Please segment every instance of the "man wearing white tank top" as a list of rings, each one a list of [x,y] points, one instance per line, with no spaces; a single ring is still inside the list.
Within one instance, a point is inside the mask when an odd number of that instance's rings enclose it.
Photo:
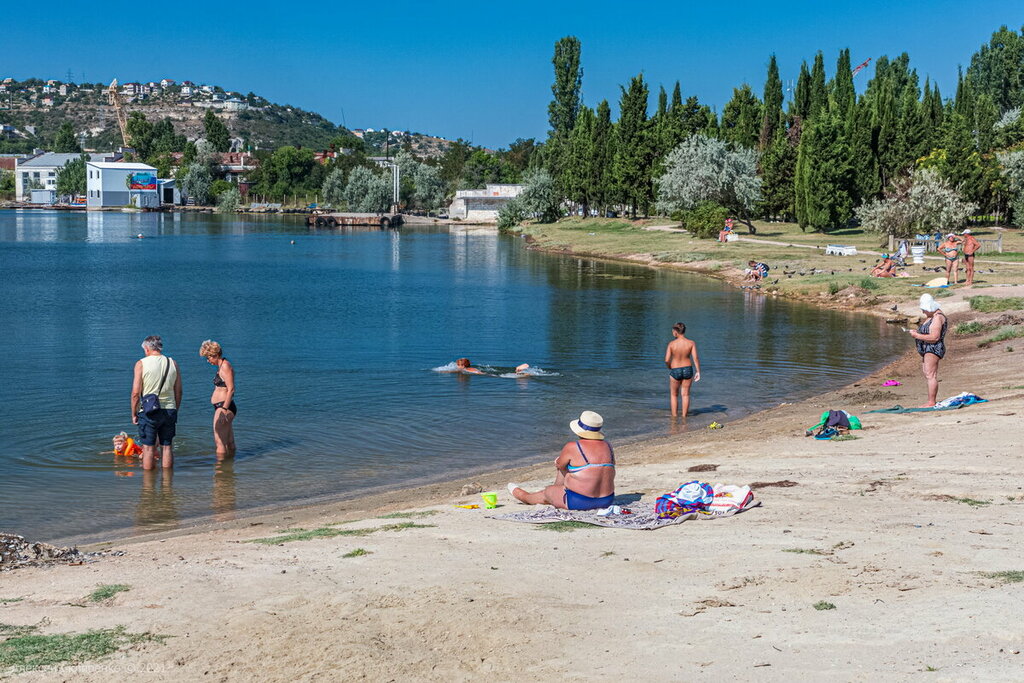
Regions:
[[[148,470],[155,468],[156,444],[159,440],[162,452],[162,467],[173,468],[173,439],[175,435],[177,416],[182,397],[182,385],[176,361],[162,354],[162,338],[155,335],[146,338],[141,345],[146,355],[135,364],[131,401],[132,422],[140,427],[138,443],[143,447],[142,459],[143,469]],[[148,413],[140,411],[141,396],[157,393],[159,408]]]

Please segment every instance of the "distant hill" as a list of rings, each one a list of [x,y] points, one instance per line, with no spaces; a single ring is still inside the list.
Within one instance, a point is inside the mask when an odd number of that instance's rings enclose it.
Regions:
[[[169,117],[177,132],[193,139],[202,136],[204,114],[212,108],[226,124],[232,136],[241,139],[244,147],[264,149],[288,145],[324,150],[336,137],[349,135],[350,131],[315,113],[291,106],[273,103],[254,93],[243,94],[226,91],[219,86],[199,85],[186,81],[176,82],[124,83],[119,87],[127,112],[142,112],[151,123]],[[123,144],[113,108],[107,101],[106,84],[76,84],[36,79],[17,81],[9,78],[0,81],[0,152],[20,152],[51,145],[61,124],[69,120],[87,149],[112,149]],[[446,140],[426,135],[397,132],[390,135],[390,144],[394,149],[408,143],[421,157],[442,154],[449,144]],[[370,152],[383,149],[384,137],[367,136],[366,143]]]

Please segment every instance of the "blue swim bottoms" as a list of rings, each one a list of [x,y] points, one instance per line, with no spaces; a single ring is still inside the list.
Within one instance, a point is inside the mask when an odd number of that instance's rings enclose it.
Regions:
[[[138,443],[145,446],[155,446],[158,436],[161,446],[170,446],[176,434],[177,409],[159,409],[148,415],[140,412],[138,416],[138,422],[139,434]]]
[[[692,379],[694,375],[694,370],[693,366],[672,368],[670,371],[670,376],[677,381]]]
[[[567,509],[574,510],[589,510],[606,508],[612,505],[614,501],[614,494],[598,498],[591,497],[580,494],[565,488],[565,500]]]

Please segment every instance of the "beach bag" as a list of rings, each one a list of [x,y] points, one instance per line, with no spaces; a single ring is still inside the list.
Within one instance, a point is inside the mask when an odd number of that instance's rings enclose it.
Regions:
[[[655,511],[660,519],[673,518],[683,515],[705,510],[714,499],[714,491],[709,484],[694,480],[682,485],[672,492],[658,497],[655,504]]]
[[[169,371],[170,359],[165,357],[165,369],[159,386],[156,393],[145,394],[141,398],[140,411],[148,416],[160,409],[159,395],[162,391],[164,385]]]
[[[749,486],[725,485],[720,484],[714,487],[714,497],[705,512],[711,516],[722,517],[733,515],[747,508],[752,504],[754,496]]]

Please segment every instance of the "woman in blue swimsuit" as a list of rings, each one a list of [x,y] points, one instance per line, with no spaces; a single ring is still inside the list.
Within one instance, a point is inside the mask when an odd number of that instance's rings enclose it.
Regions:
[[[584,411],[578,420],[570,421],[570,428],[580,439],[566,443],[555,462],[557,472],[554,484],[534,493],[530,493],[513,483],[508,484],[509,491],[520,502],[531,505],[548,504],[560,509],[587,510],[606,508],[612,505],[614,498],[615,463],[613,449],[602,434],[603,418],[593,411]]]

